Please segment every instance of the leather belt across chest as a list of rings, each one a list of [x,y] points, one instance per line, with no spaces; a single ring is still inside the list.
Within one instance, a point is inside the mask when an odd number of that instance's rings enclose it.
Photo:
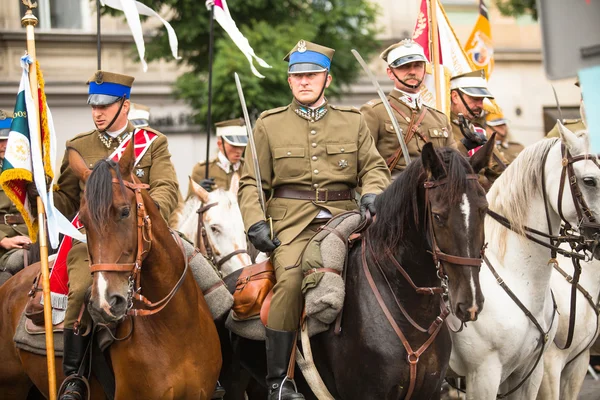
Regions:
[[[3,214],[5,215],[0,214],[0,224],[9,225],[15,225],[24,224],[25,222],[21,214]]]
[[[303,200],[308,200],[318,202],[336,201],[345,200],[354,200],[354,191],[350,189],[344,190],[314,189],[316,190],[298,190],[283,186],[275,189],[274,192],[273,197],[278,198],[283,198]]]

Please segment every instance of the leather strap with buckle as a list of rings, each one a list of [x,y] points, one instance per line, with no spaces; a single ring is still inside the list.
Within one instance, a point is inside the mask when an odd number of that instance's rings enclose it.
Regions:
[[[0,222],[1,222],[6,225],[15,225],[24,224],[25,222],[21,214],[4,214],[3,218]]]
[[[283,198],[314,201],[318,203],[323,203],[329,201],[351,200],[354,199],[354,191],[350,189],[344,190],[330,190],[328,189],[302,190],[293,189],[288,187],[283,186],[275,189],[274,192],[273,197],[278,198]]]

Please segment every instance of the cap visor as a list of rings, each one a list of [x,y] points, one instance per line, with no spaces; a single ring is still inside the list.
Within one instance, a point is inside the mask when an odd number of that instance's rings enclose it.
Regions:
[[[311,63],[297,63],[290,66],[288,72],[289,74],[310,73],[324,72],[328,70],[327,69],[320,65],[315,64]]]
[[[246,146],[248,143],[248,137],[246,136],[236,136],[230,135],[232,136],[222,136],[223,139],[229,144],[235,146]]]
[[[105,105],[109,105],[114,103],[121,99],[121,97],[114,96],[102,94],[92,94],[88,96],[88,102],[87,100],[88,105],[97,106]]]
[[[129,121],[137,128],[142,127],[150,125],[149,124],[148,120],[142,119],[134,119]]]
[[[493,99],[494,97],[489,90],[485,88],[475,87],[461,87],[460,90],[464,93],[472,97],[479,98],[491,98]]]
[[[390,62],[390,67],[395,68],[396,68],[403,65],[414,62],[427,62],[427,61],[423,56],[419,55],[407,55],[409,56],[401,57],[399,58],[391,63]]]
[[[0,129],[0,140],[3,140],[8,139],[10,131],[10,128],[2,128],[4,129]]]
[[[498,120],[488,121],[485,123],[489,126],[496,127],[494,126],[506,125],[508,121],[507,119],[496,119]]]

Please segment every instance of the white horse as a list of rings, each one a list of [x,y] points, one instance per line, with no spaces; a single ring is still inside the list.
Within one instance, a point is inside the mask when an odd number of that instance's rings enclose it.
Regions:
[[[488,195],[489,209],[507,218],[513,230],[507,228],[491,217],[486,218],[485,234],[488,245],[486,252],[487,258],[500,277],[495,278],[485,262],[481,269],[480,282],[486,301],[478,320],[470,323],[461,333],[452,333],[453,347],[450,363],[452,370],[461,376],[466,376],[467,399],[481,400],[492,399],[511,391],[510,399],[535,399],[542,379],[543,371],[543,351],[553,340],[558,327],[550,286],[552,267],[548,264],[551,250],[524,237],[526,227],[548,233],[548,219],[552,228],[551,235],[558,235],[561,222],[559,207],[567,223],[574,227],[578,227],[578,218],[567,177],[564,184],[562,200],[559,206],[559,190],[563,159],[561,145],[573,156],[586,155],[589,142],[587,134],[577,136],[565,128],[561,139],[543,140],[525,149],[493,185]],[[591,159],[584,159],[571,164],[584,199],[597,219],[600,215],[600,170]],[[542,330],[543,335],[532,321],[499,284],[503,281],[529,311]],[[449,324],[458,327],[458,320],[450,316]],[[533,235],[547,244],[550,240],[538,235]],[[545,210],[544,197],[548,205],[548,216]]]
[[[551,287],[556,299],[559,315],[558,331],[553,342],[549,347],[544,355],[544,375],[538,396],[540,400],[577,399],[587,372],[589,362],[590,348],[598,334],[599,318],[591,303],[597,304],[600,291],[600,254],[594,254],[594,259],[588,262],[581,262],[582,269],[579,281],[580,286],[590,295],[591,301],[578,289],[577,294],[575,326],[572,343],[568,349],[562,349],[566,343],[571,311],[571,285],[563,275],[555,269],[551,278]],[[559,267],[569,276],[573,276],[574,268],[570,258],[559,255],[557,259]]]
[[[237,199],[237,193],[239,186],[239,176],[234,174],[229,190],[217,189],[209,193],[190,178],[190,184],[194,195],[190,196],[186,201],[177,208],[170,219],[170,226],[194,241],[194,245],[202,250],[205,248],[212,257],[215,264],[224,276],[251,264],[251,259],[247,252],[247,245],[243,222]],[[198,241],[199,215],[197,210],[204,209],[202,213],[202,222],[206,236],[206,240],[200,239],[202,243]]]

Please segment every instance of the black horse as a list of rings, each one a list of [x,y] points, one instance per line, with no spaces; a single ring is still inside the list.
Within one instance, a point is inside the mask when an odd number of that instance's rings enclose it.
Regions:
[[[434,149],[431,144],[425,144],[421,158],[411,163],[392,185],[376,198],[377,218],[350,251],[347,267],[346,290],[341,334],[336,335],[333,327],[311,339],[315,364],[328,389],[335,399],[439,399],[441,386],[449,361],[451,342],[444,320],[447,313],[452,312],[463,321],[475,320],[483,305],[483,298],[479,286],[479,269],[484,243],[483,225],[487,204],[484,191],[474,174],[487,164],[493,148],[490,143],[476,153],[469,161],[453,149]],[[242,399],[249,374],[264,385],[266,370],[264,343],[250,340],[226,333],[221,326],[224,360],[221,381],[229,392],[225,399]],[[309,399],[316,398],[300,375],[297,367],[296,376],[299,391]],[[440,275],[448,283],[450,307],[448,311],[442,299],[443,290]],[[238,273],[225,279],[231,288],[235,283]],[[244,368],[237,371],[236,364]]]

